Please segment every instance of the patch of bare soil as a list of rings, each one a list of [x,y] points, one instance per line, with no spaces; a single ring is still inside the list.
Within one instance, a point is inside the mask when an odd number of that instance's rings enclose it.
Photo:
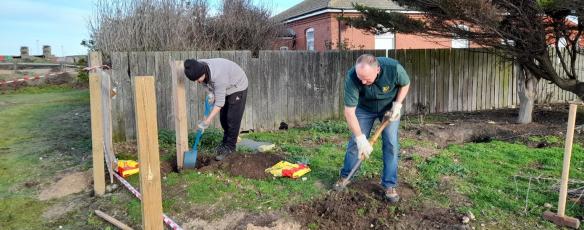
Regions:
[[[85,172],[76,172],[66,175],[58,180],[57,182],[52,184],[48,187],[43,190],[39,195],[39,200],[43,201],[58,198],[64,197],[68,195],[77,193],[82,192],[90,187],[92,182],[91,172],[90,170]]]
[[[318,225],[320,229],[433,229],[435,228],[446,229],[450,228],[455,229],[460,227],[459,222],[461,215],[450,209],[425,207],[417,209],[407,206],[408,202],[416,196],[416,192],[408,184],[402,184],[398,189],[401,198],[399,203],[395,205],[390,204],[383,198],[383,190],[376,180],[369,180],[365,181],[359,181],[349,185],[348,191],[340,192],[331,192],[323,198],[312,201],[308,203],[293,206],[289,208],[290,213],[305,225]]]
[[[235,153],[228,156],[223,161],[216,161],[212,156],[199,156],[197,160],[197,169],[202,172],[221,170],[229,173],[234,176],[240,176],[253,179],[267,179],[273,177],[264,171],[265,169],[270,167],[282,160],[284,160],[284,157],[280,155],[271,153],[261,153],[245,154]]]
[[[449,122],[435,122],[422,125],[409,125],[402,133],[403,136],[431,142],[435,144],[439,147],[445,147],[450,144],[458,144],[470,142],[488,142],[492,140],[517,141],[525,143],[532,147],[547,147],[553,145],[549,143],[529,143],[529,136],[547,136],[551,135],[560,136],[564,135],[568,114],[568,105],[560,104],[535,107],[533,115],[533,122],[530,124],[516,124],[518,109],[505,109],[465,113],[453,113],[437,115]],[[576,124],[583,124],[582,119]]]
[[[60,202],[53,205],[47,209],[43,212],[42,216],[44,219],[49,221],[56,220],[64,216],[68,213],[78,209],[84,202],[88,202],[78,198],[76,199],[71,200],[68,202]]]
[[[134,141],[128,141],[126,142],[122,142],[114,143],[114,152],[117,154],[136,155],[137,157],[137,143]]]
[[[401,157],[405,160],[410,160],[414,154],[420,156],[425,159],[435,155],[439,153],[439,150],[435,148],[420,146],[410,146],[412,147],[402,148],[401,151]]]
[[[184,229],[198,229],[221,230],[227,229],[244,230],[297,230],[302,229],[300,224],[275,213],[251,214],[247,214],[243,212],[233,212],[219,219],[211,221],[207,221],[200,219],[194,219],[183,225]]]

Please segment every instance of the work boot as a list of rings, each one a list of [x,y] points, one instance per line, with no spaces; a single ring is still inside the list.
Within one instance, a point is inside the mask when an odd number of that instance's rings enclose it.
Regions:
[[[386,190],[384,195],[387,200],[391,203],[396,203],[398,202],[400,198],[398,194],[396,189],[392,187],[391,187],[387,189]]]
[[[216,148],[217,156],[214,158],[218,161],[221,161],[225,159],[227,156],[233,152],[232,150],[224,145],[221,145]]]
[[[346,178],[342,178],[342,176],[333,186],[333,190],[334,190],[338,192],[343,191],[350,182],[351,181],[345,181]]]

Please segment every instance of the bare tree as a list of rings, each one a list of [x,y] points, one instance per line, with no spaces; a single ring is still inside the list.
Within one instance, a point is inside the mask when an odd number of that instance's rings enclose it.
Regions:
[[[276,37],[277,23],[271,21],[269,17],[271,13],[269,7],[252,5],[250,0],[224,0],[217,15],[212,16],[209,4],[206,0],[97,0],[92,18],[88,21],[91,40],[84,43],[88,44],[92,43],[94,48],[107,54],[117,51],[162,51],[185,50],[210,50],[243,49],[257,50],[267,48]]]
[[[484,47],[491,47],[495,53],[517,62],[525,71],[521,70],[520,95],[520,114],[518,123],[531,123],[531,113],[534,100],[535,86],[540,79],[546,80],[584,99],[584,82],[578,81],[578,74],[575,68],[578,53],[582,53],[579,44],[584,29],[584,25],[573,21],[570,17],[575,17],[581,19],[584,14],[584,6],[580,0],[396,0],[399,4],[413,10],[422,11],[425,17],[417,18],[409,17],[401,13],[389,12],[379,9],[358,5],[354,6],[363,14],[358,18],[342,18],[355,27],[366,29],[371,32],[381,32],[394,31],[432,36],[464,38]],[[560,71],[554,68],[550,49],[554,49],[562,65]]]
[[[224,0],[220,7],[221,14],[211,19],[208,28],[212,30],[208,33],[217,44],[217,49],[228,50],[239,50],[244,49],[257,50],[269,48],[275,40],[282,29],[283,31],[283,25],[271,19],[271,11],[266,5],[254,6],[252,0]]]

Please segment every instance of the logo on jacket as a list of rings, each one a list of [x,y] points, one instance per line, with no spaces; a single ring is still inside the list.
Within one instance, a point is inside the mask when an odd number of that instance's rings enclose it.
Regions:
[[[390,91],[390,87],[388,86],[383,86],[382,91],[383,89],[383,93],[388,93]]]

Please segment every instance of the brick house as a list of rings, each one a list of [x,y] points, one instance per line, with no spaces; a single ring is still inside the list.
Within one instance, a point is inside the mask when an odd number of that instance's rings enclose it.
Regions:
[[[467,48],[472,45],[466,39],[431,38],[414,35],[397,33],[390,33],[373,35],[358,29],[347,26],[344,22],[338,20],[337,16],[358,16],[359,12],[353,8],[352,3],[353,2],[390,11],[399,11],[411,15],[411,17],[421,17],[420,12],[410,11],[404,9],[394,2],[387,0],[306,0],[275,16],[274,19],[283,22],[287,27],[287,35],[281,37],[274,45],[274,49],[303,50],[324,51],[341,47],[351,49],[412,49],[435,48]]]

